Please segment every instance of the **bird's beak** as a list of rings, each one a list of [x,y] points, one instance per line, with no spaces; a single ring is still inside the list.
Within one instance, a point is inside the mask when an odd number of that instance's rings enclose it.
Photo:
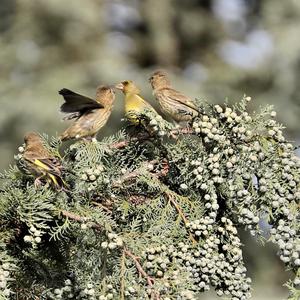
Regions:
[[[119,90],[123,91],[124,87],[125,86],[121,83],[119,83],[114,86],[114,87]]]

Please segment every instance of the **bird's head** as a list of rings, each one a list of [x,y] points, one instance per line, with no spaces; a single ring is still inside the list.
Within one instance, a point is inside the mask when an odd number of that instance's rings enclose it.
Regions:
[[[121,90],[124,94],[131,93],[138,94],[140,93],[140,89],[135,85],[133,81],[129,80],[126,80],[121,82],[116,85],[115,84],[115,88]]]
[[[153,73],[149,79],[149,81],[153,89],[158,89],[168,87],[170,86],[170,82],[168,78],[168,76],[166,72],[162,70],[158,70]]]
[[[24,139],[25,144],[28,145],[30,143],[40,142],[41,138],[40,137],[37,133],[33,132],[28,132],[30,133],[25,134]]]
[[[108,105],[112,105],[113,101],[114,101],[115,95],[114,86],[108,85],[102,85],[97,88],[96,97],[97,101],[103,105],[104,107]]]

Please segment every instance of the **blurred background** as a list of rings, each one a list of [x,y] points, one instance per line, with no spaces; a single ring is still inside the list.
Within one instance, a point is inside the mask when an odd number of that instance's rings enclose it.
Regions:
[[[167,69],[176,87],[188,95],[214,103],[223,103],[226,98],[235,103],[245,94],[252,96],[251,110],[258,110],[260,105],[273,104],[277,112],[279,121],[286,125],[286,135],[299,144],[300,90],[300,0],[139,0],[87,0],[83,1],[59,0],[0,0],[0,141],[0,170],[7,168],[23,139],[24,133],[31,129],[54,136],[68,126],[61,121],[59,107],[63,101],[56,91],[65,87],[93,98],[97,84],[107,83],[111,84],[127,79],[135,80],[141,88],[143,96],[155,105],[148,82],[149,74],[158,67]],[[252,245],[246,253],[250,275],[254,278],[254,299],[281,299],[287,296],[287,291],[281,287],[288,275],[275,255],[275,250],[270,246],[266,248],[257,245],[249,238],[245,238],[245,243]],[[120,126],[123,107],[123,96],[118,94],[114,112],[107,127],[98,135],[99,139],[116,131]]]

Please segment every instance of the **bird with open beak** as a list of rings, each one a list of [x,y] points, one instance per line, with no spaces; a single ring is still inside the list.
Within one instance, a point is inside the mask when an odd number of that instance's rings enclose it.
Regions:
[[[125,80],[115,85],[115,88],[120,90],[124,93],[125,97],[125,116],[126,118],[131,124],[136,125],[143,123],[142,121],[145,117],[145,113],[147,110],[155,114],[157,114],[157,113],[153,107],[145,100],[140,96],[140,89],[135,85],[133,81],[129,80]]]

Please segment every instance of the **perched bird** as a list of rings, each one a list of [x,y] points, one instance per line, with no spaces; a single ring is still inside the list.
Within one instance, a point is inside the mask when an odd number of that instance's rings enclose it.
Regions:
[[[163,71],[160,70],[153,73],[149,79],[153,89],[153,93],[160,105],[163,112],[170,116],[174,120],[177,122],[188,121],[192,120],[194,117],[198,116],[200,112],[194,101],[180,92],[172,88],[169,80],[167,74]]]
[[[134,81],[127,80],[123,81],[115,86],[115,87],[123,92],[125,96],[125,116],[128,121],[134,125],[138,125],[141,124],[145,126],[144,120],[145,116],[145,114],[144,114],[146,110],[153,112],[154,114],[158,114],[157,113],[153,107],[145,100],[139,95],[140,93],[140,89],[132,82]]]
[[[31,132],[26,134],[24,138],[25,144],[25,148],[22,157],[22,161],[24,164],[24,169],[36,178],[34,183],[36,187],[41,184],[41,178],[48,182],[56,188],[61,189],[66,185],[62,177],[62,172],[63,168],[61,162],[59,158],[54,156],[45,146],[40,136],[37,133]]]
[[[74,123],[60,135],[61,141],[72,139],[91,139],[95,137],[97,133],[107,122],[111,114],[115,97],[114,90],[109,86],[98,86],[96,94],[96,100],[87,97],[76,93],[70,90],[65,88],[59,91],[59,94],[64,97],[65,102],[60,108],[63,113],[69,114],[66,119],[76,119]]]

